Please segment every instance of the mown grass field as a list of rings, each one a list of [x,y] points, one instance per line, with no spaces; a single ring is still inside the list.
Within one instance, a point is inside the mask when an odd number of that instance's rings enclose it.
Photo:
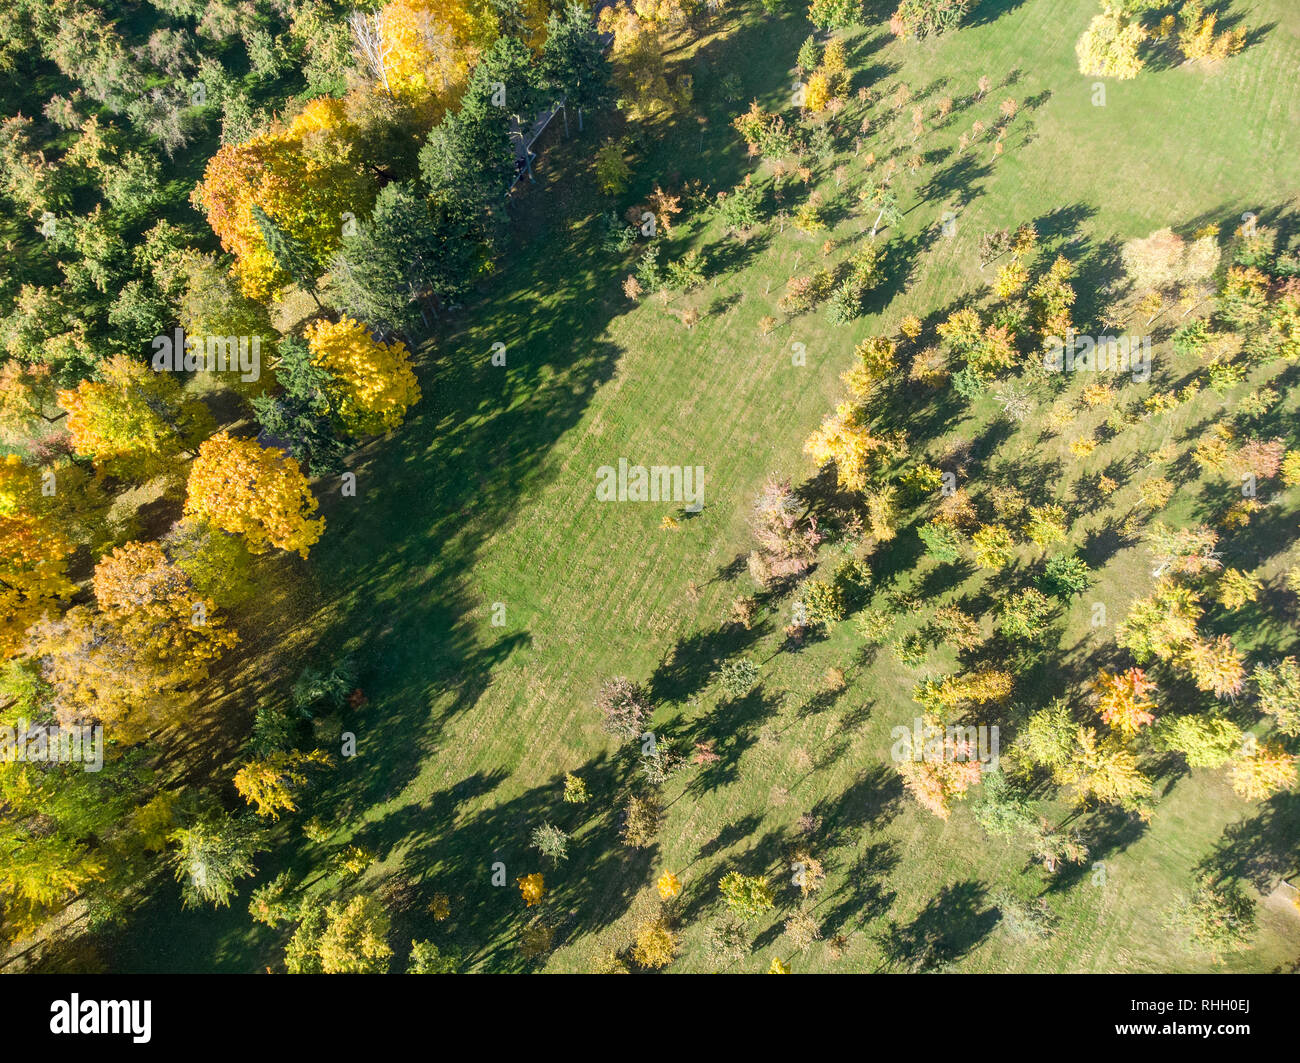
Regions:
[[[1173,971],[1209,969],[1208,957],[1185,952],[1162,926],[1163,912],[1200,862],[1231,842],[1234,866],[1296,872],[1300,795],[1284,794],[1256,807],[1235,798],[1220,773],[1165,774],[1151,823],[1091,816],[1088,831],[1104,882],[1087,867],[1051,878],[1018,846],[987,839],[962,804],[945,824],[906,799],[889,756],[891,726],[911,724],[913,683],[956,662],[945,652],[910,670],[885,649],[871,653],[851,621],[796,651],[782,647],[789,600],[768,603],[752,631],[727,623],[731,600],[750,592],[748,510],[767,473],[813,477],[801,444],[837,399],[854,344],[914,313],[932,325],[989,278],[976,256],[980,233],[1033,220],[1047,252],[1063,251],[1080,265],[1075,321],[1090,323],[1122,241],[1170,224],[1182,231],[1255,211],[1267,225],[1294,219],[1296,131],[1300,126],[1300,10],[1286,0],[1233,5],[1253,32],[1247,50],[1218,69],[1150,68],[1133,82],[1108,82],[1104,107],[1077,70],[1073,44],[1095,9],[1076,0],[984,1],[970,25],[941,41],[899,44],[884,30],[885,5],[872,4],[873,27],[849,37],[854,83],[886,97],[900,79],[913,90],[895,136],[888,118],[863,143],[883,161],[895,143],[907,145],[910,108],[954,97],[953,117],[924,135],[925,168],[896,180],[906,217],[892,237],[891,276],[853,326],[831,327],[820,310],[758,335],[796,264],[821,258],[820,241],[772,224],[742,247],[689,203],[669,247],[708,249],[713,280],[688,297],[630,305],[620,290],[634,258],[601,250],[598,213],[698,179],[712,192],[731,187],[754,165],[728,121],[754,97],[771,107],[787,99],[796,49],[811,30],[801,11],[774,20],[747,3],[673,60],[695,76],[696,113],[632,132],[633,188],[615,202],[597,195],[590,161],[602,123],[569,141],[548,134],[536,184],[512,207],[517,243],[500,270],[423,351],[423,401],[401,430],[357,455],[358,498],[319,485],[329,529],[307,563],[294,562],[243,623],[264,647],[216,709],[242,722],[262,685],[283,681],[292,663],[356,654],[369,703],[344,718],[360,745],[307,810],[338,824],[329,846],[358,841],[382,856],[358,888],[393,889],[398,962],[411,936],[456,945],[478,971],[584,971],[658,905],[653,883],[665,869],[682,876],[683,950],[671,970],[705,970],[704,929],[721,911],[716,879],[731,866],[778,882],[778,907],[739,969],[762,972],[778,954],[797,972],[881,970],[887,940],[940,940],[956,971]],[[903,417],[916,453],[937,456],[951,440],[972,442],[972,493],[1000,481],[1072,511],[1071,539],[1098,569],[1096,584],[1057,619],[1050,651],[1015,700],[1034,709],[1056,694],[1079,699],[1096,667],[1118,661],[1113,627],[1150,580],[1146,548],[1117,534],[1155,449],[1170,440],[1183,449],[1251,382],[1126,429],[1080,461],[1066,443],[1107,416],[1095,409],[1055,436],[1044,427],[1050,392],[1014,435],[988,399],[969,406],[952,392],[913,395]],[[659,707],[653,724],[714,741],[722,761],[675,776],[664,789],[667,812],[655,849],[627,850],[618,839],[618,810],[637,769],[601,732],[591,698],[609,674],[647,682]],[[242,899],[226,912],[183,912],[167,888],[132,923],[113,966],[124,969],[255,970],[278,963],[283,936],[249,924]],[[908,525],[871,559],[880,591],[914,599],[914,613],[961,597],[991,610],[989,589],[1023,580],[1034,553],[999,575],[936,571]],[[672,532],[658,526],[676,505],[597,503],[596,470],[625,457],[632,463],[705,466],[705,509]],[[785,863],[802,814],[820,817],[807,840],[829,871],[813,906],[824,936],[849,935],[838,959],[823,941],[795,955],[780,923],[799,900]],[[851,102],[835,160],[817,171],[841,259],[871,228],[854,195],[866,172],[851,146],[860,106]],[[1223,543],[1231,562],[1277,575],[1299,501],[1293,489],[1269,515]],[[1263,903],[1255,950],[1228,959],[1229,970],[1271,970],[1300,956],[1300,911]],[[999,930],[991,892],[1047,897],[1062,923],[1048,943],[1025,946]],[[526,915],[513,879],[542,870],[557,928],[553,953],[527,961],[517,946]],[[1269,591],[1253,616],[1242,648],[1275,656],[1298,647],[1294,597]],[[1191,462],[1177,466],[1171,519],[1202,519],[1236,484],[1201,479]],[[285,866],[309,868],[325,849],[303,839],[299,819],[285,821],[257,882]],[[992,126],[1007,95],[1022,106],[997,160],[987,139],[958,159],[957,136],[977,118]],[[724,699],[712,673],[737,652],[759,664],[761,686],[738,703]],[[1187,381],[1158,325],[1153,381],[1119,384],[1124,401]],[[528,846],[531,829],[547,821],[573,833],[569,859],[555,869]],[[1075,489],[1080,476],[1106,469],[1122,483],[1104,514]],[[594,797],[586,807],[560,801],[567,771],[585,777]],[[452,918],[436,925],[423,908],[434,891],[451,896]],[[832,665],[847,672],[847,689],[827,695],[823,675]],[[1276,416],[1294,445],[1295,395]],[[741,77],[743,97],[723,99],[726,74]],[[508,887],[489,885],[493,862],[506,863]],[[702,316],[691,330],[673,313],[690,305]],[[939,234],[944,210],[956,213],[956,237]],[[488,362],[494,342],[507,346],[506,368]],[[969,100],[983,74],[994,84],[985,100]],[[791,365],[791,344],[805,344],[807,365]],[[505,603],[505,626],[491,626],[492,603]],[[838,195],[832,166],[849,170]],[[1110,621],[1091,626],[1098,601]]]

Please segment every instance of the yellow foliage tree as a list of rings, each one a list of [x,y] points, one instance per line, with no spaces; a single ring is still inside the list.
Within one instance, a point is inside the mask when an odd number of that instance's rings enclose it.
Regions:
[[[203,442],[188,479],[185,514],[204,518],[217,527],[244,537],[253,553],[262,553],[271,547],[297,550],[305,559],[311,546],[319,540],[324,528],[324,519],[309,519],[318,506],[296,461],[278,450],[262,447],[254,440],[233,438],[224,431]]]
[[[900,455],[904,449],[900,443],[886,437],[873,434],[865,422],[865,412],[849,403],[841,403],[834,414],[826,418],[821,426],[805,442],[804,451],[820,465],[835,462],[839,484],[842,488],[861,492],[865,490],[874,465],[881,458]]]
[[[355,132],[345,125],[338,102],[317,101],[302,111],[289,127],[277,127],[259,133],[243,144],[224,144],[208,162],[204,176],[191,195],[192,204],[204,213],[225,250],[235,256],[233,271],[242,292],[248,297],[268,302],[293,280],[274,259],[252,210],[256,204],[290,237],[299,243],[321,271],[341,244],[343,215],[362,216],[374,200],[374,182],[361,171],[354,146]]]
[[[633,958],[641,967],[649,969],[659,969],[671,963],[677,949],[677,937],[662,919],[656,919],[642,924],[637,930],[632,951]]]
[[[297,791],[308,782],[304,769],[310,766],[329,766],[330,756],[323,750],[317,749],[307,753],[298,750],[274,752],[267,756],[248,761],[234,776],[235,788],[248,804],[254,805],[257,815],[277,820],[281,811],[296,812]]]
[[[432,120],[458,97],[481,53],[489,47],[498,35],[497,18],[490,4],[471,4],[461,0],[396,0],[381,7],[378,22],[383,69],[371,69],[378,86],[395,99],[413,103]]]
[[[541,902],[545,893],[544,876],[540,873],[533,873],[522,877],[517,880],[523,898],[527,907],[531,907]]]
[[[319,320],[308,326],[305,333],[314,364],[330,373],[337,382],[335,398],[339,418],[348,433],[358,436],[378,433],[400,426],[407,409],[419,401],[421,393],[412,368],[410,352],[402,342],[383,343],[375,340],[360,322],[345,316],[335,323]]]
[[[74,550],[74,543],[53,527],[41,510],[40,477],[38,471],[25,465],[15,454],[0,459],[0,658],[11,657],[20,651],[26,629],[61,600],[69,599],[76,587],[67,577],[67,560]]]
[[[1254,753],[1236,759],[1229,771],[1234,792],[1246,800],[1255,801],[1263,800],[1276,793],[1294,786],[1297,780],[1297,758],[1289,753],[1278,743],[1270,742],[1256,749]]]
[[[99,379],[82,381],[75,389],[58,391],[58,404],[68,412],[67,426],[75,453],[91,458],[97,466],[124,476],[148,476],[157,471],[168,457],[195,446],[215,425],[209,412],[200,400],[185,397],[175,375],[154,371],[149,365],[119,354],[99,365]]]
[[[1092,799],[1104,803],[1115,804],[1128,810],[1143,811],[1151,790],[1151,781],[1139,770],[1136,757],[1112,738],[1099,740],[1094,729],[1080,727],[1076,732],[1074,748],[1070,757],[1059,768],[1057,776],[1061,782],[1074,787],[1080,804]]]

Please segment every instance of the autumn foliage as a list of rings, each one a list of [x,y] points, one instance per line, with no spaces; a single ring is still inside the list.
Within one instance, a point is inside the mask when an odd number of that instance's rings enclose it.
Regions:
[[[324,519],[310,519],[318,505],[296,461],[275,449],[263,447],[254,440],[238,439],[223,431],[207,440],[200,449],[189,475],[185,514],[205,518],[217,527],[244,537],[251,552],[260,553],[272,548],[298,551],[304,559],[323,531]]]

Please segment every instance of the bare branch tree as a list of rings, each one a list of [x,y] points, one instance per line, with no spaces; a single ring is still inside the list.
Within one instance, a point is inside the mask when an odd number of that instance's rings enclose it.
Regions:
[[[391,98],[392,94],[386,68],[386,61],[394,46],[385,39],[385,15],[381,9],[373,12],[353,11],[347,20],[359,59],[383,88],[384,92]]]

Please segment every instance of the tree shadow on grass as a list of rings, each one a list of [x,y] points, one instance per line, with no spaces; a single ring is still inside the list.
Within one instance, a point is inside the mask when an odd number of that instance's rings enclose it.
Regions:
[[[999,920],[997,909],[986,904],[987,892],[984,884],[975,880],[968,880],[943,887],[908,924],[892,920],[878,938],[883,954],[881,968],[915,973],[932,972],[952,965],[970,952],[993,931]]]

